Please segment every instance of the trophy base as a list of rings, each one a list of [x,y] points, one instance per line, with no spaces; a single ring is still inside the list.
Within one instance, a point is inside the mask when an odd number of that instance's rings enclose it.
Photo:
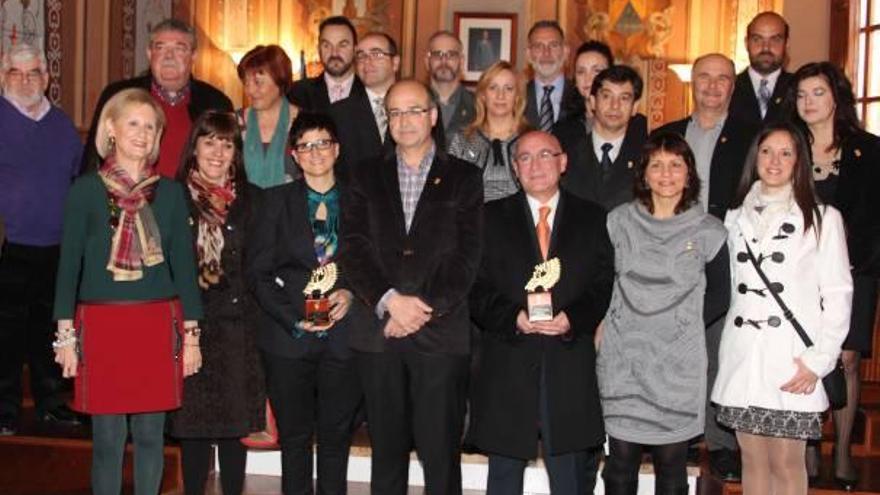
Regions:
[[[305,320],[317,326],[325,326],[331,323],[330,314],[329,316],[330,308],[329,299],[325,297],[323,298],[307,298],[305,302]]]
[[[531,292],[527,294],[527,309],[529,322],[552,321],[553,317],[552,297],[548,290],[543,292]]]

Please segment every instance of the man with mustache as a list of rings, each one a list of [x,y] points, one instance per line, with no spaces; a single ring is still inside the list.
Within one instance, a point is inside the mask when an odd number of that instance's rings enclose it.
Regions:
[[[451,136],[460,129],[473,121],[475,115],[474,96],[460,83],[461,70],[465,61],[461,41],[452,33],[448,31],[438,31],[431,36],[425,60],[425,64],[429,73],[431,89],[438,103],[445,135]]]
[[[343,16],[333,16],[325,19],[319,24],[319,55],[323,68],[322,74],[312,78],[301,79],[295,82],[288,93],[288,99],[303,110],[324,113],[328,112],[330,105],[354,94],[359,95],[364,93],[363,85],[355,73],[354,61],[355,47],[358,41],[356,29],[349,19]]]
[[[0,216],[6,224],[7,243],[0,242],[3,251],[0,257],[0,436],[16,434],[22,402],[22,367],[26,359],[30,373],[30,385],[38,420],[78,424],[77,416],[66,407],[65,387],[60,368],[55,363],[51,345],[55,327],[52,314],[65,200],[73,178],[78,174],[82,148],[79,136],[71,120],[57,107],[51,104],[44,94],[49,82],[45,54],[27,43],[18,43],[6,52],[0,70],[0,151]]]
[[[755,124],[741,119],[729,109],[734,86],[735,70],[733,61],[721,54],[713,53],[699,57],[693,64],[692,72],[693,114],[686,118],[663,126],[655,132],[672,131],[684,136],[695,155],[697,172],[701,180],[700,202],[705,210],[722,220],[735,194],[749,146],[758,129]],[[714,406],[707,396],[704,437],[709,451],[710,468],[715,475],[726,480],[738,480],[740,475],[739,456],[734,432],[716,423]],[[729,293],[707,290],[704,305],[704,322],[706,326],[706,342],[708,357],[708,390],[712,388],[718,369],[718,353],[725,315],[729,301]],[[723,288],[730,286],[727,257],[713,260],[706,268],[707,284]]]
[[[83,158],[83,170],[94,170],[99,164],[100,159],[94,142],[100,114],[107,101],[115,94],[124,89],[135,87],[148,90],[160,105],[166,117],[166,125],[160,147],[160,153],[156,167],[161,175],[174,179],[180,162],[180,156],[193,123],[205,110],[233,111],[233,106],[228,97],[212,85],[191,77],[197,47],[195,30],[185,22],[175,19],[166,19],[152,28],[147,52],[150,68],[149,74],[112,83],[103,90],[96,104]]]
[[[526,57],[534,72],[534,79],[527,84],[527,97],[526,118],[531,126],[548,132],[556,122],[583,110],[583,101],[573,82],[565,78],[564,67],[570,51],[564,39],[564,33],[558,22],[550,20],[542,20],[535,23],[529,31]]]
[[[737,77],[731,104],[731,114],[745,121],[758,125],[781,118],[781,105],[792,75],[782,68],[787,60],[787,44],[789,37],[789,27],[784,18],[775,12],[768,11],[761,13],[754,17],[747,27],[747,32],[745,40],[750,62],[750,66]]]

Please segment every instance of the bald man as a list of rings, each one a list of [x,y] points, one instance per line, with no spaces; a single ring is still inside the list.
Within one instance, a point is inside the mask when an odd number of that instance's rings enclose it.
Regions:
[[[349,343],[354,350],[364,391],[372,450],[371,494],[380,495],[406,495],[410,450],[414,445],[425,472],[426,494],[461,495],[460,440],[462,434],[470,349],[470,317],[466,298],[476,275],[481,247],[483,190],[480,171],[471,164],[447,155],[431,135],[438,123],[438,111],[427,86],[411,79],[395,83],[386,94],[385,107],[395,151],[378,159],[362,161],[352,171],[352,183],[342,208],[342,268],[356,297],[373,309],[374,319],[351,333]]]

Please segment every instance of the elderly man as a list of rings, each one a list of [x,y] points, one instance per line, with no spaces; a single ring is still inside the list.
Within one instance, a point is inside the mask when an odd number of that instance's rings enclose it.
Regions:
[[[565,119],[569,116],[583,111],[583,100],[576,88],[575,83],[566,79],[564,73],[564,68],[570,50],[565,42],[563,29],[556,21],[543,20],[535,23],[529,31],[526,57],[535,74],[535,78],[527,84],[527,95],[526,118],[533,127],[549,132],[555,122]]]
[[[40,420],[78,423],[77,418],[66,406],[60,367],[55,363],[52,351],[53,329],[52,312],[65,200],[72,180],[78,174],[82,148],[81,142],[72,122],[59,108],[52,105],[44,95],[49,82],[43,51],[27,44],[20,44],[11,48],[2,59],[0,111],[0,216],[6,224],[6,241],[0,260],[0,436],[16,433],[22,400],[22,367],[26,357],[30,372],[30,386]]]
[[[166,122],[157,165],[159,173],[166,177],[175,178],[180,160],[180,155],[187,140],[192,123],[206,110],[233,111],[232,104],[228,97],[211,85],[192,77],[193,63],[197,53],[196,34],[191,26],[176,19],[166,19],[152,28],[147,54],[150,64],[150,74],[112,83],[103,90],[97,103],[86,144],[83,162],[83,170],[94,170],[100,163],[94,141],[98,125],[97,121],[106,102],[120,90],[135,87],[147,89],[160,104],[165,114]]]
[[[409,79],[392,85],[385,99],[391,135],[397,145],[393,152],[383,157],[363,161],[353,170],[349,196],[342,209],[342,268],[356,296],[375,310],[374,321],[351,330],[349,344],[354,350],[366,400],[366,409],[373,454],[371,492],[376,495],[404,495],[407,491],[409,453],[414,444],[425,471],[426,493],[437,495],[461,495],[460,444],[464,418],[470,347],[470,323],[467,296],[476,275],[481,245],[483,190],[480,171],[471,164],[447,155],[432,137],[432,128],[437,124],[438,112],[426,85]]]
[[[731,105],[731,114],[742,120],[758,127],[763,123],[782,118],[782,103],[790,82],[792,75],[784,70],[783,66],[787,61],[787,45],[789,37],[789,26],[783,17],[775,12],[768,11],[757,14],[748,25],[745,41],[750,61],[750,66],[737,77]]]
[[[431,89],[438,103],[442,120],[445,135],[450,136],[473,121],[475,114],[474,95],[461,84],[461,72],[465,61],[461,41],[452,33],[448,31],[438,31],[429,38],[429,45],[425,60],[425,64],[429,74]]]
[[[319,44],[318,48],[320,60],[324,69],[321,75],[311,78],[302,79],[295,82],[288,93],[288,99],[303,110],[326,113],[333,103],[347,98],[351,95],[363,94],[365,88],[355,73],[354,62],[355,47],[358,41],[356,29],[349,19],[343,16],[333,16],[325,19],[319,24]]]
[[[595,367],[594,330],[604,316],[610,300],[613,276],[613,252],[605,225],[606,214],[600,205],[578,198],[558,186],[569,160],[555,137],[542,131],[531,131],[519,139],[514,155],[514,168],[523,190],[514,195],[486,204],[483,257],[470,300],[473,319],[482,330],[481,363],[474,388],[470,441],[489,455],[488,495],[523,493],[523,471],[529,459],[537,457],[539,437],[552,494],[580,494],[593,492],[598,464],[598,448],[605,440]],[[544,318],[536,318],[532,299],[543,292],[527,292],[526,287],[539,263],[558,261],[561,271],[557,281],[544,281],[542,289],[551,301]]]

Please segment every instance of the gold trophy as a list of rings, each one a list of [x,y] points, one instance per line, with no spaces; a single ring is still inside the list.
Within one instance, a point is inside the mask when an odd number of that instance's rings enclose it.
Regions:
[[[527,294],[527,310],[529,321],[533,322],[544,321],[551,321],[553,318],[553,313],[552,298],[550,290],[559,280],[561,275],[561,264],[559,258],[553,258],[535,266],[532,276],[525,287]]]
[[[338,277],[338,272],[337,265],[332,262],[312,271],[309,281],[303,291],[305,297],[305,320],[317,326],[325,326],[331,324],[330,315],[330,305],[327,295],[334,286]]]

